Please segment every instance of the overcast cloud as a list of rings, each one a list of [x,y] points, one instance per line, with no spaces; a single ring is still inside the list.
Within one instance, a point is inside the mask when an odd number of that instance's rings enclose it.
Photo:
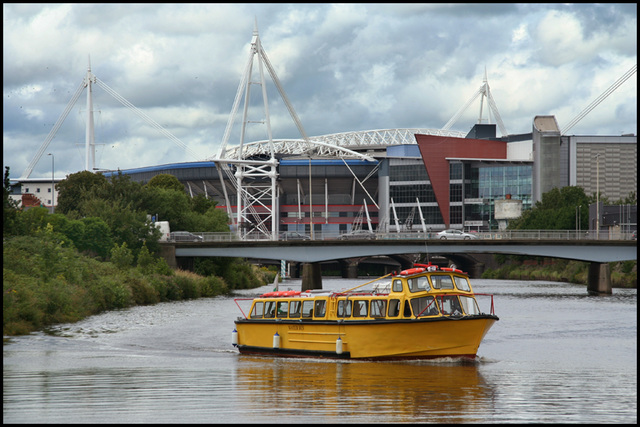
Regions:
[[[509,134],[531,132],[534,115],[555,115],[561,129],[637,63],[637,4],[123,4],[3,4],[3,166],[11,166],[11,179],[20,177],[38,151],[86,75],[89,57],[94,75],[186,144],[197,159],[138,117],[100,87],[92,86],[95,116],[96,168],[121,169],[204,159],[217,154],[247,61],[255,20],[262,44],[308,136],[352,131],[397,128],[442,128],[482,85],[485,72],[502,120]],[[56,178],[85,169],[86,95],[84,91],[33,170],[31,178],[51,177],[51,152],[55,157]],[[637,132],[637,75],[633,76],[567,133],[581,135],[617,135]],[[300,138],[299,132],[266,73],[273,138]],[[480,105],[479,97],[451,129],[468,132],[478,119]],[[265,125],[251,125],[245,141],[268,139]],[[262,120],[261,98],[252,97],[252,120]],[[230,144],[237,145],[241,117],[237,118]],[[252,94],[259,94],[259,87],[252,86]]]

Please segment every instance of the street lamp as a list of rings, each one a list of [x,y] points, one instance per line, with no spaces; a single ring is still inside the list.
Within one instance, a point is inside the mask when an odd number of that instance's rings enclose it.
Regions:
[[[54,205],[55,207],[54,200],[54,192],[55,190],[54,185],[55,187],[54,180],[54,155],[51,153],[46,154],[52,156],[52,175],[51,194],[51,213],[54,213]]]

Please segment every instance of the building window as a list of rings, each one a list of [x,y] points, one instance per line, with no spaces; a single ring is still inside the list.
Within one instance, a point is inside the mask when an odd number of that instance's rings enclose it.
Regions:
[[[463,164],[461,163],[451,163],[450,166],[450,180],[458,180],[463,178],[462,171],[463,173]]]
[[[459,206],[450,206],[450,223],[453,224],[462,224],[462,206],[457,205]]]
[[[431,186],[426,184],[412,184],[408,185],[390,185],[390,196],[396,204],[403,203],[416,203],[416,198],[422,203],[435,202],[435,195]]]
[[[478,194],[476,197],[487,199],[502,199],[506,194],[510,194],[513,199],[523,200],[523,210],[529,209],[531,205],[532,177],[532,165],[524,165],[522,166],[496,166],[492,167],[484,166],[477,168],[477,180]],[[475,186],[475,178],[472,178],[471,185]]]
[[[404,165],[393,165],[389,167],[389,178],[391,182],[398,181],[427,181],[429,178],[426,169],[423,164],[418,165],[416,164],[408,164]]]
[[[450,184],[450,201],[453,202],[457,202],[462,201],[462,184]]]

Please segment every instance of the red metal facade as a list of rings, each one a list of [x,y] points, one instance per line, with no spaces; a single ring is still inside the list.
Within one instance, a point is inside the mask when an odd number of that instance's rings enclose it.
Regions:
[[[450,223],[449,164],[447,158],[492,159],[506,159],[507,153],[507,143],[503,141],[497,141],[461,138],[417,134],[415,135],[441,214],[448,229]]]

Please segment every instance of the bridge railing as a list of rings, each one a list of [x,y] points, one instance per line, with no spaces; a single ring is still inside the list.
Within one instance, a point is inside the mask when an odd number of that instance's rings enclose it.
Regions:
[[[615,232],[603,231],[598,235],[594,232],[571,230],[505,230],[501,231],[492,231],[476,232],[468,233],[481,240],[570,240],[574,241],[585,240],[609,240],[613,241],[633,239],[633,233],[629,232]],[[376,233],[376,240],[438,240],[437,231],[424,233],[423,232],[395,233]],[[240,240],[237,234],[232,232],[193,232],[194,235],[201,236],[203,242],[213,242],[236,241]],[[340,239],[342,234],[338,233],[328,233],[314,232],[314,240],[333,240]],[[270,240],[260,233],[253,235],[249,235],[245,240],[255,241],[260,240]]]

